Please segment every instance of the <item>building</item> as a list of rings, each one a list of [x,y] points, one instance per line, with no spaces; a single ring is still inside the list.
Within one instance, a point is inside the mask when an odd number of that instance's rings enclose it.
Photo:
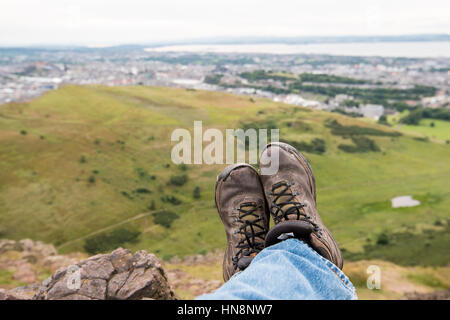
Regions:
[[[377,120],[381,117],[380,116],[384,114],[384,108],[382,105],[366,104],[364,105],[360,105],[359,110],[361,111],[359,111],[364,117],[371,118]]]

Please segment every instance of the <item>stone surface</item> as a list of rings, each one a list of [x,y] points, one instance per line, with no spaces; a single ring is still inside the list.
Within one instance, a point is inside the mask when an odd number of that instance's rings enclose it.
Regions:
[[[33,285],[32,285],[20,287],[7,291],[0,289],[0,300],[31,300],[33,297],[36,291],[38,290],[39,284],[35,284]]]
[[[404,299],[409,300],[450,300],[450,290],[444,290],[442,291],[436,291],[427,293],[423,293],[415,292],[407,293],[404,295]]]
[[[20,247],[18,243],[16,241],[12,240],[0,239],[0,254],[9,251],[20,251]]]
[[[175,299],[175,296],[169,285],[166,275],[158,259],[154,255],[142,250],[133,255],[127,250],[120,248],[107,255],[98,255],[78,263],[66,269],[61,269],[54,273],[52,277],[43,282],[33,299],[44,300],[76,300],[85,299],[89,300],[104,299]]]
[[[33,270],[33,268],[31,264],[27,262],[24,263],[17,266],[16,271],[13,276],[13,279],[22,282],[29,283],[33,283],[37,281],[37,278]]]

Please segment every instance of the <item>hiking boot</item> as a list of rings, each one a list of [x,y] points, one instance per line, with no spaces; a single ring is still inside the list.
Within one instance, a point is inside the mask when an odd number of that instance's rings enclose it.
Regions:
[[[266,203],[264,197],[264,192],[258,172],[252,166],[245,164],[237,164],[228,167],[221,172],[217,179],[215,190],[215,201],[218,212],[225,227],[228,245],[224,256],[223,269],[223,278],[226,281],[237,272],[244,270],[250,263],[255,256],[264,248],[265,238],[267,232],[269,228],[269,220]]]
[[[305,242],[322,256],[329,260],[342,269],[343,261],[341,253],[336,242],[329,231],[324,225],[316,209],[316,193],[315,178],[312,169],[305,157],[293,147],[287,144],[278,142],[267,145],[261,154],[260,167],[264,167],[273,152],[279,151],[279,171],[272,175],[261,175],[269,210],[273,218],[275,226],[269,231],[266,237],[266,247],[291,237],[297,238]]]

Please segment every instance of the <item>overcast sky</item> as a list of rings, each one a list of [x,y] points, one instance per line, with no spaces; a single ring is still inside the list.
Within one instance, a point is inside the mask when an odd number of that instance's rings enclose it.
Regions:
[[[296,0],[144,0],[0,0],[0,45],[70,44],[75,45],[104,45],[134,43],[148,43],[159,41],[225,36],[289,36],[382,35],[450,33],[450,0],[429,0],[425,1],[409,0],[310,0],[306,1]]]

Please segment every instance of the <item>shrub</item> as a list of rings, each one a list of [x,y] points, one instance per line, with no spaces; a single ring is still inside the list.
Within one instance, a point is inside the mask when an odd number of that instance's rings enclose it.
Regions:
[[[166,203],[170,203],[174,205],[178,205],[182,203],[183,202],[174,196],[172,195],[166,195],[161,197],[161,200]]]
[[[339,145],[338,148],[343,151],[349,153],[354,153],[375,152],[379,152],[380,150],[379,146],[372,140],[366,137],[360,136],[352,136],[351,139],[353,141],[354,145],[350,145],[344,144]]]
[[[331,129],[331,133],[334,135],[344,136],[361,135],[384,136],[401,136],[401,133],[397,132],[390,132],[377,129],[357,126],[354,125],[348,126],[341,125],[337,120],[333,120],[331,121],[326,121],[325,126]]]
[[[271,129],[276,129],[278,128],[278,124],[275,120],[271,118],[266,118],[268,119],[257,121],[251,122],[241,123],[242,129],[245,131],[249,129],[254,129],[258,131],[260,129],[267,129],[269,134]]]
[[[278,124],[275,120],[271,118],[267,118],[267,119],[242,123],[240,125],[245,134],[246,130],[252,129],[256,130],[256,134],[257,133],[259,129],[267,129],[267,138],[269,143],[271,141],[271,137],[272,129],[277,129],[279,128]],[[246,134],[243,141],[241,136],[236,135],[245,148],[245,150],[249,150],[249,138]]]
[[[125,191],[121,191],[121,194],[125,197],[131,200],[134,198],[129,194],[129,193]]]
[[[97,235],[93,236],[85,241],[84,246],[84,250],[90,254],[95,254],[110,251],[124,245],[126,243],[136,243],[140,234],[140,232],[136,230],[132,230],[124,228],[120,228],[114,230],[109,233],[104,233]]]
[[[429,140],[429,138],[427,137],[414,137],[413,139],[417,141],[426,142],[430,141]]]
[[[26,130],[22,130],[21,129],[20,134],[25,135],[27,135],[27,131]]]
[[[381,115],[379,119],[378,118],[378,123],[384,125],[389,125],[388,121],[387,120],[387,116],[385,115]]]
[[[4,227],[0,226],[0,238],[4,238],[5,237],[7,233],[7,229]]]
[[[83,155],[82,155],[79,160],[80,163],[86,163],[87,161],[86,157]]]
[[[149,174],[145,169],[141,168],[136,168],[135,170],[137,173],[140,179],[143,180],[148,181],[157,179],[156,178],[156,176],[152,175]]]
[[[154,199],[153,201],[152,199],[151,203],[148,208],[150,211],[154,211],[156,208]]]
[[[193,194],[193,198],[195,199],[199,199],[201,196],[200,192],[200,188],[201,187],[197,186],[194,189]]]
[[[423,113],[421,109],[417,109],[412,111],[408,114],[408,115],[400,119],[400,123],[408,124],[411,125],[418,125],[423,116]]]
[[[221,80],[223,76],[222,74],[216,74],[212,75],[209,75],[205,76],[204,82],[210,84],[216,85],[220,85]]]
[[[429,108],[424,108],[426,109],[422,109],[422,114],[423,118],[439,119],[441,120],[450,121],[450,109],[446,108],[435,108],[437,109]]]
[[[96,182],[96,180],[95,176],[91,175],[90,177],[89,175],[88,182],[92,184]]]
[[[133,192],[137,193],[142,194],[148,194],[152,193],[152,191],[146,188],[140,187],[142,188],[138,188]]]
[[[379,245],[385,245],[389,244],[389,237],[386,233],[382,232],[384,233],[379,234],[377,238],[376,244]]]
[[[169,184],[178,186],[182,186],[183,185],[187,182],[188,178],[186,174],[182,174],[184,175],[174,175],[170,177]]]
[[[326,145],[325,140],[317,138],[314,138],[310,143],[304,142],[289,141],[288,143],[290,144],[300,151],[305,151],[311,153],[319,154],[323,154],[326,150]]]
[[[342,114],[347,116],[355,118],[359,118],[363,117],[363,115],[359,113],[355,112],[346,112],[345,110],[339,109],[335,109],[330,112],[332,112]]]
[[[161,225],[166,228],[170,228],[174,220],[178,219],[179,215],[171,211],[165,210],[157,212],[156,212],[152,214],[154,218],[154,223]]]

